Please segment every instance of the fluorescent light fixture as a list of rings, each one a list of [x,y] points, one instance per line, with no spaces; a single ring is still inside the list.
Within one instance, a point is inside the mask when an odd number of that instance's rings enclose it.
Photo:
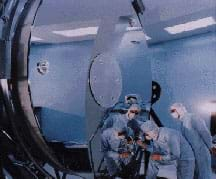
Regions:
[[[89,35],[96,35],[98,31],[98,28],[100,27],[86,27],[84,28],[80,28],[67,30],[57,31],[51,31],[55,34],[67,37],[79,37]],[[143,29],[140,27],[129,27],[128,26],[127,31],[138,31]],[[150,40],[151,38],[145,34],[146,40]]]
[[[207,17],[205,18],[204,18],[193,21],[188,22],[183,24],[179,24],[171,27],[168,27],[164,28],[165,30],[171,34],[176,34],[184,32],[191,31],[197,29],[206,27],[212,25],[216,24],[216,22],[214,18],[212,17]]]
[[[31,36],[31,41],[41,41],[44,40],[40,38],[35,36]]]
[[[68,30],[58,31],[51,31],[55,34],[60,35],[67,37],[76,37],[90,35],[96,35],[98,30],[98,27],[84,27],[86,28],[81,28]]]
[[[127,27],[127,29],[125,30],[130,31],[138,31],[142,30],[142,27]]]

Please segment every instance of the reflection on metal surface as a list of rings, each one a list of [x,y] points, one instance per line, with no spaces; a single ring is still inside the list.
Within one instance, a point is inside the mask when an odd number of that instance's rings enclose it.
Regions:
[[[101,54],[94,59],[91,66],[89,79],[91,91],[94,98],[97,103],[103,107],[110,107],[116,104],[118,101],[122,91],[122,78],[121,71],[119,65],[115,59],[111,54]]]
[[[44,75],[48,73],[49,71],[49,62],[45,60],[38,62],[37,65],[37,69],[40,74]]]

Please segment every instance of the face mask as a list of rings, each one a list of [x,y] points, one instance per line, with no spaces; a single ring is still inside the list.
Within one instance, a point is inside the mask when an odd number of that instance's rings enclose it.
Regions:
[[[125,136],[123,135],[117,137],[120,139],[123,140],[125,139]]]
[[[139,116],[140,111],[138,109],[134,108],[130,108],[128,111],[127,115],[129,120],[135,119],[137,116],[138,114]]]
[[[176,119],[179,118],[179,114],[177,112],[173,112],[172,114],[171,112],[171,116]]]
[[[148,133],[147,131],[146,139],[149,140],[156,140],[158,135],[156,131],[149,131]]]
[[[150,138],[147,134],[145,137],[147,140],[151,140],[151,136]]]
[[[128,119],[131,120],[135,118],[136,114],[134,113],[129,112],[128,115]]]

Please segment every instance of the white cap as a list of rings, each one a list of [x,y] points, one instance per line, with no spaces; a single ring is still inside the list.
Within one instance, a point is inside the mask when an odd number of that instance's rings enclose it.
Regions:
[[[175,109],[178,113],[180,116],[181,117],[183,117],[187,112],[186,108],[185,107],[182,103],[175,103],[171,105],[170,108],[171,110]]]
[[[149,120],[145,122],[141,125],[141,128],[142,132],[146,133],[150,131],[153,131],[158,129],[158,127],[155,122],[154,122],[150,120]]]

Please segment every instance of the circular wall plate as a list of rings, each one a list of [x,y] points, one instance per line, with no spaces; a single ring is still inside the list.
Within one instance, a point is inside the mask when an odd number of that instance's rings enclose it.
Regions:
[[[118,63],[115,59],[111,54],[101,54],[99,55],[93,59],[90,69],[89,78],[89,82],[91,91],[94,98],[97,103],[98,104],[103,107],[111,107],[115,105],[119,100],[122,90],[122,77],[120,68]]]

